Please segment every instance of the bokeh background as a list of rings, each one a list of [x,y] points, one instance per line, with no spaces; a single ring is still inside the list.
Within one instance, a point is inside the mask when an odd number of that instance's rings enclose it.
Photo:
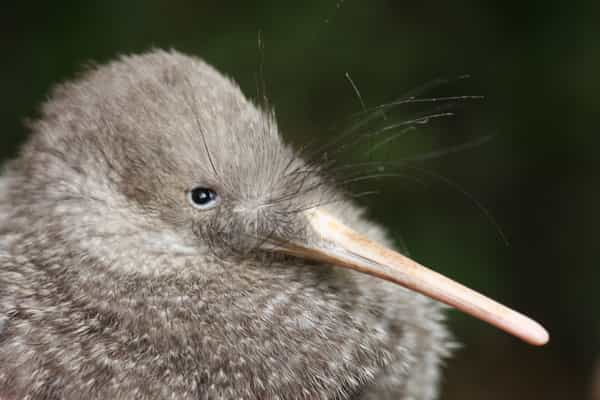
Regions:
[[[600,225],[599,149],[600,83],[600,1],[486,1],[420,2],[348,0],[277,1],[106,1],[100,2],[23,2],[3,5],[0,15],[0,85],[0,161],[15,155],[28,133],[22,120],[32,118],[54,84],[74,76],[86,62],[105,62],[119,54],[144,51],[154,46],[176,49],[202,57],[236,79],[250,98],[260,96],[263,81],[285,136],[293,143],[327,142],[356,121],[358,111],[412,95],[423,97],[481,95],[485,98],[393,107],[375,116],[366,133],[398,122],[441,112],[453,112],[456,116],[433,119],[401,134],[399,129],[364,140],[333,156],[348,162],[376,161],[389,172],[387,161],[414,159],[409,168],[393,167],[400,177],[365,181],[351,190],[378,190],[378,194],[359,199],[413,257],[540,320],[552,334],[551,344],[541,349],[531,347],[473,319],[451,312],[450,323],[464,346],[447,364],[442,399],[594,399],[594,375],[600,327],[596,309],[600,300],[597,233]],[[357,96],[347,73],[361,94]]]

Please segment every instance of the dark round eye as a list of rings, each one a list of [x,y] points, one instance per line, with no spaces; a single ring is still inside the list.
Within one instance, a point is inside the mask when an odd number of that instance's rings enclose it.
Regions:
[[[188,192],[188,198],[191,204],[196,208],[203,209],[207,209],[211,208],[217,204],[218,200],[218,194],[213,190],[208,188],[202,187],[198,187]]]

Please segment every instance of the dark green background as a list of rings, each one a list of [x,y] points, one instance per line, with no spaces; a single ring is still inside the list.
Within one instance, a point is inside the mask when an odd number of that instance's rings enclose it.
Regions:
[[[366,182],[356,190],[378,189],[381,194],[360,200],[371,209],[373,217],[388,227],[398,241],[403,238],[413,257],[540,320],[553,335],[548,347],[533,348],[473,319],[451,312],[453,330],[465,345],[447,365],[442,399],[589,399],[600,328],[595,310],[598,303],[597,232],[600,224],[598,170],[600,90],[600,1],[491,2],[471,1],[437,2],[366,1],[263,1],[259,2],[115,1],[4,4],[0,13],[1,86],[0,105],[1,116],[0,159],[14,156],[28,133],[21,121],[33,116],[53,84],[72,77],[86,61],[106,61],[121,53],[140,52],[155,46],[175,48],[202,57],[236,79],[248,95],[255,98],[260,59],[257,37],[261,30],[264,44],[264,73],[268,94],[277,111],[281,130],[295,144],[334,137],[339,124],[362,107],[344,74],[350,73],[368,107],[391,101],[415,87],[441,77],[452,78],[468,72],[472,78],[439,86],[422,95],[484,95],[484,100],[459,102],[456,117],[432,122],[368,157],[365,146],[355,146],[343,156],[354,161],[399,159],[493,136],[486,144],[416,165],[451,179],[488,208],[511,243],[507,247],[496,227],[459,191],[435,179],[417,174],[424,185],[399,178]],[[417,111],[399,108],[394,112],[394,121]],[[421,111],[434,111],[434,106],[422,106]]]

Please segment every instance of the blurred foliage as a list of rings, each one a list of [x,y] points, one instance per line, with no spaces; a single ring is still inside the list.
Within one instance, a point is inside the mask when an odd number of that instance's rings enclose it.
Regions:
[[[470,318],[451,312],[452,327],[465,346],[447,366],[443,399],[574,399],[588,396],[600,325],[594,309],[599,301],[596,234],[600,219],[598,114],[600,110],[600,3],[593,0],[567,3],[556,0],[541,2],[487,1],[420,2],[348,0],[306,1],[108,1],[100,2],[50,2],[5,4],[0,15],[1,83],[0,109],[1,115],[0,159],[14,156],[27,134],[23,120],[34,115],[53,84],[75,76],[85,63],[106,61],[122,53],[140,52],[153,47],[173,48],[200,56],[237,80],[249,97],[256,97],[263,78],[285,136],[296,145],[333,138],[364,103],[368,107],[396,100],[422,84],[433,83],[421,96],[484,95],[484,100],[455,101],[455,117],[432,120],[367,154],[376,142],[352,147],[342,156],[353,162],[399,160],[471,142],[470,148],[418,163],[398,179],[378,179],[358,185],[357,191],[377,189],[380,194],[361,199],[374,218],[385,224],[398,241],[403,240],[413,257],[542,321],[552,333],[551,345],[537,350]],[[395,107],[390,124],[423,112],[436,112],[436,105],[422,105],[418,109]],[[480,202],[495,219],[499,228],[473,202]],[[358,99],[345,73],[349,74],[362,96]],[[449,82],[436,84],[436,79],[447,77]],[[453,79],[468,72],[470,79]]]

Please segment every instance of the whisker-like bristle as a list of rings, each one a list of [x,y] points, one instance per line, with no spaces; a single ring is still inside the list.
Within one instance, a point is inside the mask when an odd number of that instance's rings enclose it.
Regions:
[[[430,178],[445,185],[461,195],[465,198],[480,211],[483,216],[490,222],[495,229],[505,245],[510,246],[509,240],[497,221],[491,213],[490,210],[471,194],[456,182],[438,173],[421,167],[411,166],[407,166],[405,167],[415,172],[421,173]]]
[[[215,178],[219,176],[212,156],[206,140],[206,135],[198,114],[198,103],[195,95],[195,91],[191,82],[187,76],[184,80],[188,88],[189,95],[190,97],[187,96],[184,90],[183,97],[186,103],[193,115],[193,119],[197,129],[201,136],[204,149],[214,174],[215,174]]]

